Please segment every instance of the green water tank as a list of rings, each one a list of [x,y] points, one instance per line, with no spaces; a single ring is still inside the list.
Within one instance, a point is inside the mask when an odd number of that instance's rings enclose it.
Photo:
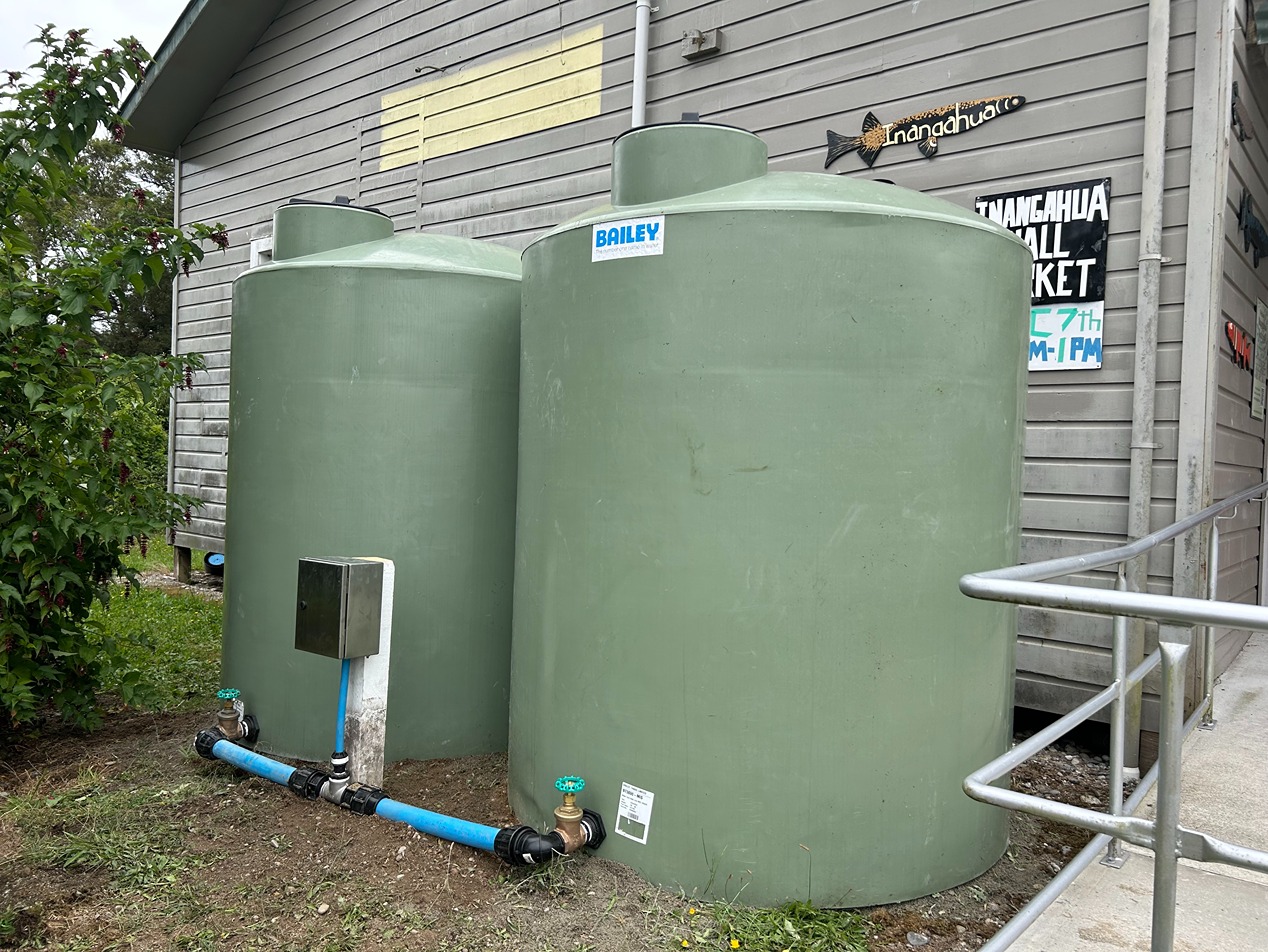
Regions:
[[[519,472],[510,739],[510,800],[522,822],[546,823],[554,803],[549,780],[565,772],[585,775],[585,805],[603,813],[612,831],[601,853],[668,887],[765,906],[795,899],[833,907],[882,903],[928,894],[975,877],[998,860],[1006,845],[1007,815],[966,797],[961,780],[1010,745],[1015,627],[1011,608],[964,599],[956,587],[962,573],[1017,561],[1030,255],[1020,240],[968,210],[901,188],[822,174],[768,173],[765,145],[747,131],[700,124],[672,124],[627,132],[615,144],[611,202],[538,238],[524,253]]]
[[[389,760],[454,756],[506,749],[517,434],[520,268],[515,252],[471,240],[420,234],[393,236],[392,221],[372,209],[304,202],[283,206],[275,214],[273,263],[244,273],[234,283],[231,355],[223,676],[262,722],[261,748],[276,754],[324,761],[333,748],[340,662],[295,650],[297,564],[301,557],[378,556],[396,562],[386,755]]]

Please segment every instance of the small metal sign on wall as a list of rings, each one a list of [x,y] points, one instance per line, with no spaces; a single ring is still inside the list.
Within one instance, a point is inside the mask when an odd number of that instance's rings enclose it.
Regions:
[[[976,197],[975,211],[1012,231],[1028,245],[1034,258],[1030,323],[1029,370],[1097,369],[1101,366],[1109,226],[1110,178],[1105,178]]]
[[[1262,257],[1268,254],[1268,233],[1263,224],[1254,214],[1252,197],[1248,189],[1243,188],[1237,212],[1238,226],[1243,238],[1243,250],[1251,254],[1253,267],[1257,268]]]

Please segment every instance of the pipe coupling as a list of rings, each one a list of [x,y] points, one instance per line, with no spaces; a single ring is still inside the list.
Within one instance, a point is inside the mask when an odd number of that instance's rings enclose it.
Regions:
[[[317,800],[321,795],[321,791],[329,780],[328,774],[318,769],[307,767],[301,767],[294,770],[287,782],[288,788],[298,796],[308,800]]]
[[[345,788],[339,805],[357,815],[370,816],[375,814],[379,803],[387,794],[380,788],[364,785]]]
[[[197,734],[194,743],[195,750],[198,755],[208,760],[215,759],[212,752],[215,744],[222,740],[228,739],[219,728],[209,728],[201,731]]]

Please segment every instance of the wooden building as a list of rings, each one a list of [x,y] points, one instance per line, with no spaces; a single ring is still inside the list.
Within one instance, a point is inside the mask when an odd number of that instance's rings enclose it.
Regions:
[[[855,153],[834,162],[829,173],[880,178],[973,208],[978,198],[1108,178],[1111,198],[1098,365],[1030,373],[1022,555],[1029,562],[1108,547],[1263,479],[1265,420],[1252,412],[1253,349],[1268,285],[1238,220],[1268,207],[1268,74],[1254,21],[1268,3],[1227,0],[901,0],[664,0],[650,13],[646,121],[677,121],[686,113],[752,130],[768,143],[774,170],[823,170],[826,130],[856,136],[870,111],[884,123],[953,103],[1001,96],[1025,96],[1024,108],[940,139],[933,159],[912,144],[888,144],[870,167]],[[291,197],[348,198],[389,213],[398,231],[425,230],[523,246],[542,231],[607,199],[611,141],[631,124],[640,0],[192,0],[127,105],[130,145],[178,158],[177,221],[224,222],[232,241],[177,284],[174,348],[206,355],[208,370],[174,404],[171,486],[207,502],[175,544],[217,551],[223,548],[231,282],[252,263],[267,259],[273,210]],[[1021,611],[1019,620],[1017,703],[1042,710],[1064,710],[1110,679],[1108,621]],[[1265,604],[1263,507],[1248,504],[1222,526],[1218,591],[1223,599]],[[1148,566],[1148,590],[1189,595],[1205,591],[1206,557],[1197,541],[1155,553]],[[1221,667],[1241,648],[1245,632],[1226,632],[1219,641]]]

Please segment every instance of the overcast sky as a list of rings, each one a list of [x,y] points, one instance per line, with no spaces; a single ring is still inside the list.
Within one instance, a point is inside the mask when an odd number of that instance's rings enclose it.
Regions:
[[[43,25],[51,23],[62,33],[75,28],[89,29],[88,40],[95,49],[114,45],[114,41],[123,36],[136,36],[151,55],[155,54],[170,29],[186,5],[187,0],[0,0],[0,69],[24,69],[38,58],[35,47],[27,45]]]

